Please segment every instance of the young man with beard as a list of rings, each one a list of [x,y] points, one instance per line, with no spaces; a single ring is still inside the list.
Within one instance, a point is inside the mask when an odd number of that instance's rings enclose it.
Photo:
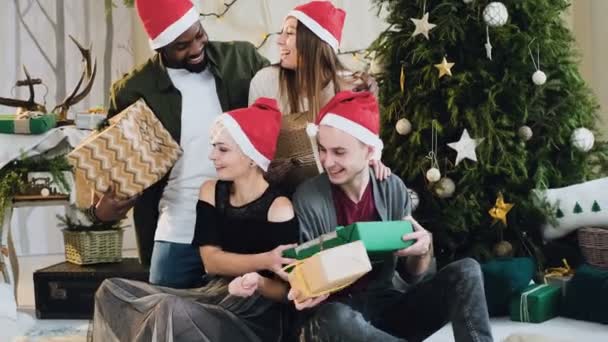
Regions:
[[[297,309],[303,310],[301,326],[297,332],[301,340],[362,341],[423,341],[448,322],[452,323],[455,341],[492,341],[481,271],[478,263],[472,259],[464,259],[451,263],[433,275],[424,276],[431,262],[431,235],[411,217],[411,205],[406,187],[396,175],[390,175],[386,181],[377,181],[369,167],[371,158],[379,158],[383,145],[379,137],[379,112],[377,102],[371,93],[339,92],[320,112],[317,119],[318,128],[311,127],[310,134],[317,130],[320,161],[326,172],[301,184],[293,197],[294,208],[299,219],[302,240],[307,241],[334,230],[338,226],[364,221],[410,220],[415,232],[403,236],[403,240],[415,240],[411,246],[373,262],[372,271],[346,289],[333,295],[314,298],[295,303]],[[405,292],[397,290],[392,283],[396,271],[411,284]],[[289,299],[298,298],[293,288]]]
[[[142,264],[150,264],[150,283],[177,288],[189,288],[202,285],[203,267],[198,249],[190,244],[193,238],[199,187],[207,180],[215,177],[215,171],[208,157],[210,125],[219,114],[236,108],[247,107],[249,82],[257,71],[270,64],[265,58],[258,54],[254,46],[247,42],[211,42],[199,20],[199,14],[189,0],[137,0],[136,5],[139,16],[149,36],[151,47],[157,52],[154,56],[113,85],[108,116],[116,115],[140,98],[143,98],[175,140],[179,142],[184,152],[168,175],[135,198],[125,199],[116,197],[110,188],[93,207],[91,211],[97,219],[104,221],[116,220],[124,216],[130,208],[134,206],[134,218],[137,241]]]

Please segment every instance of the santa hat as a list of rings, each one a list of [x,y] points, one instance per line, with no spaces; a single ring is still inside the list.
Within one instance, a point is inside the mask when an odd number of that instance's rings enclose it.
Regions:
[[[234,110],[223,114],[218,117],[217,121],[221,123],[238,145],[244,154],[250,158],[261,168],[266,172],[270,163],[274,157],[281,124],[281,119],[282,115],[278,108],[276,100],[262,97],[256,100],[250,107]]]
[[[340,44],[346,14],[344,10],[337,8],[329,1],[312,1],[306,4],[298,6],[289,12],[287,16],[295,17],[299,22],[303,24],[322,40],[329,44],[336,51]]]
[[[320,111],[315,124],[308,124],[307,129],[308,136],[315,136],[318,130],[318,126],[323,125],[334,127],[347,133],[365,144],[374,148],[374,154],[373,159],[379,160],[383,149],[383,143],[379,136],[380,129],[379,110],[378,104],[374,95],[368,91],[359,92],[347,91],[343,91],[336,94]]]
[[[190,0],[136,0],[137,11],[144,27],[148,34],[150,43],[153,50],[163,47],[174,41],[178,37],[199,20],[199,14]]]

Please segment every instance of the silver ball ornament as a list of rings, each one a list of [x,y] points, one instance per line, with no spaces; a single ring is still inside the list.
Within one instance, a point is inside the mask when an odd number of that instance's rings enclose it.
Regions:
[[[484,20],[487,25],[493,27],[498,27],[502,26],[507,23],[508,17],[508,11],[506,7],[503,3],[495,1],[490,3],[484,8],[483,15]]]
[[[573,146],[577,149],[582,152],[587,152],[593,148],[594,142],[594,134],[587,128],[582,127],[574,130],[571,136],[571,142]]]
[[[532,138],[533,134],[533,132],[531,128],[529,126],[525,125],[523,126],[521,126],[518,130],[518,136],[524,141],[528,141]]]
[[[426,177],[429,182],[433,183],[439,181],[441,178],[441,174],[438,168],[430,168],[426,173]]]
[[[406,135],[410,133],[412,128],[412,126],[409,120],[405,118],[401,118],[403,119],[398,120],[395,127],[398,134],[402,135]]]
[[[539,86],[545,84],[547,80],[547,77],[545,73],[541,70],[538,70],[533,73],[532,78],[534,84],[539,85]]]
[[[447,198],[452,197],[455,191],[455,184],[452,179],[448,178],[449,177],[444,177],[439,180],[436,185],[434,189],[436,195],[440,198]]]
[[[411,210],[413,211],[417,210],[416,209],[419,205],[420,200],[418,194],[413,190],[408,188],[408,192],[410,196],[411,204]]]

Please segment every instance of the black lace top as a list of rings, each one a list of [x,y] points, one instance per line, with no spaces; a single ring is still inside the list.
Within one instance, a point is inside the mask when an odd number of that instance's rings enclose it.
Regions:
[[[279,245],[298,242],[299,233],[297,219],[277,223],[268,221],[268,212],[271,205],[276,198],[281,196],[280,192],[271,186],[257,199],[243,206],[235,207],[230,204],[230,189],[233,182],[217,181],[215,192],[215,207],[206,202],[199,200],[197,206],[197,217],[193,245],[199,246],[212,245],[220,247],[227,252],[246,254],[252,254],[270,251]]]

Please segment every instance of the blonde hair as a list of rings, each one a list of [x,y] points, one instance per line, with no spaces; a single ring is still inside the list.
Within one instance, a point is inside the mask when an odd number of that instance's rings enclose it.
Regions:
[[[218,138],[223,132],[226,129],[221,119],[222,118],[218,116],[213,122],[210,128],[210,144],[214,144]]]

